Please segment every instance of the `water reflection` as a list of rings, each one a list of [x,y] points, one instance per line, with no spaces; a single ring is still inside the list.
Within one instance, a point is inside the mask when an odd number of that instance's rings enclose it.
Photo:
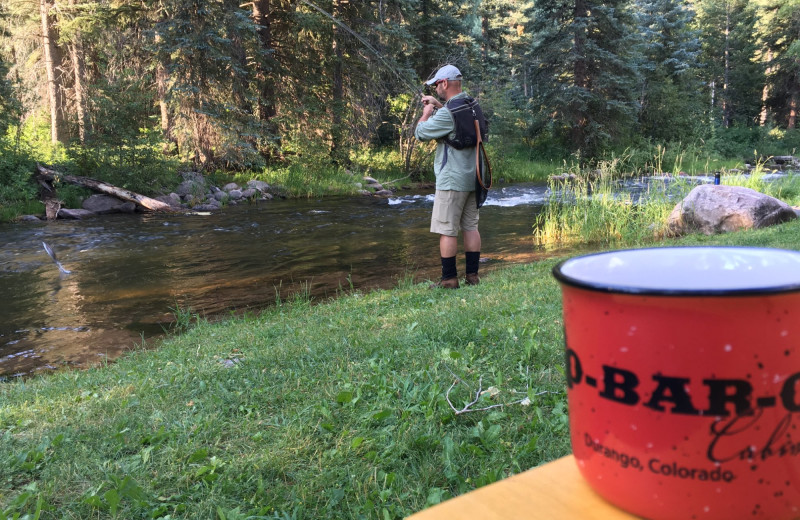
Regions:
[[[285,201],[231,207],[212,215],[111,215],[83,221],[0,224],[0,241],[5,245],[0,252],[0,375],[13,376],[64,366],[82,366],[113,358],[160,333],[170,324],[176,307],[213,317],[235,311],[258,310],[299,291],[309,291],[317,300],[334,296],[342,289],[391,287],[410,272],[418,280],[435,278],[439,272],[436,237],[428,232],[432,199],[428,194],[410,193],[388,200],[361,198]],[[481,213],[481,226],[488,263],[528,261],[538,252],[531,241],[531,227],[540,202],[546,199],[546,187],[539,185],[496,188]],[[70,274],[62,275],[41,246],[47,241]]]
[[[0,333],[0,376],[22,375],[63,366],[83,366],[116,357],[164,331],[172,321],[174,308],[187,309],[211,317],[238,311],[261,309],[302,290],[319,300],[351,287],[365,290],[391,287],[411,272],[417,281],[439,277],[438,238],[428,232],[433,196],[429,193],[407,193],[388,200],[365,198],[283,201],[231,207],[211,215],[111,215],[82,221],[0,224]],[[535,216],[551,195],[544,184],[493,187],[480,215],[486,267],[511,262],[529,262],[546,254],[531,241]],[[41,246],[47,241],[71,275],[62,275]],[[619,189],[635,193],[647,188],[648,183],[634,180]],[[463,259],[459,254],[459,269],[463,274]]]

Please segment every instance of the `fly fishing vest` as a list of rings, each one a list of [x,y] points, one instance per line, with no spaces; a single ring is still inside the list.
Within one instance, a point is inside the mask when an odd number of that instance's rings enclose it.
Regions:
[[[478,120],[481,136],[481,140],[485,142],[488,137],[488,130],[486,121],[480,105],[472,98],[468,96],[464,96],[448,101],[445,105],[453,116],[455,127],[454,131],[455,135],[453,139],[444,139],[449,146],[459,150],[476,146],[478,141],[475,129],[474,121]]]

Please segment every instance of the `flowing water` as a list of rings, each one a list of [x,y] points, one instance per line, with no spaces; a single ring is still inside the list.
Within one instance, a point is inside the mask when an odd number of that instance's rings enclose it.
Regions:
[[[410,274],[417,280],[436,278],[440,272],[437,236],[428,233],[432,195],[407,193],[392,199],[350,198],[280,201],[232,206],[212,215],[162,214],[110,215],[79,221],[0,224],[0,376],[26,375],[67,366],[86,366],[111,359],[170,328],[175,309],[188,310],[210,318],[244,310],[258,311],[294,293],[310,294],[316,301],[336,295],[338,290],[389,288]],[[530,261],[540,252],[532,243],[532,223],[548,192],[544,185],[523,185],[495,189],[480,214],[486,262],[483,269],[502,263]],[[61,274],[41,244],[46,241],[70,274]]]
[[[299,292],[319,301],[342,290],[388,288],[411,275],[416,281],[439,278],[438,237],[428,232],[433,195],[404,192],[391,199],[354,198],[278,201],[232,206],[211,215],[170,214],[107,215],[81,221],[0,224],[0,366],[0,378],[34,374],[67,366],[83,367],[113,359],[149,339],[162,335],[174,322],[176,310],[193,312],[211,318],[246,310],[257,311]],[[481,213],[483,273],[500,264],[530,262],[548,254],[533,244],[532,229],[535,217],[550,196],[546,184],[523,184],[493,188]],[[647,190],[648,179],[628,181],[620,190],[636,194]],[[70,274],[62,274],[43,248],[43,241],[51,247]],[[463,255],[459,254],[459,270],[463,276]],[[696,182],[710,182],[712,178],[698,178]]]

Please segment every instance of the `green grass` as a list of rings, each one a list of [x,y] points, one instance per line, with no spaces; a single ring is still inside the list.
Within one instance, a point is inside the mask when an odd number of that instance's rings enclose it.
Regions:
[[[432,291],[403,277],[395,289],[363,293],[348,291],[335,300],[315,303],[300,297],[257,316],[233,317],[219,324],[184,319],[186,333],[165,340],[157,349],[138,351],[109,366],[85,371],[71,371],[0,385],[0,518],[27,515],[32,518],[276,518],[280,519],[397,518],[569,453],[568,426],[562,358],[563,344],[560,291],[550,272],[557,259],[490,271],[480,286],[451,291]],[[715,236],[693,236],[661,244],[722,244],[800,248],[800,221],[766,229]],[[455,413],[471,401],[479,388],[486,391],[467,413]]]
[[[0,203],[0,222],[9,222],[14,220],[23,215],[44,215],[45,211],[44,204],[36,200],[26,200],[22,201],[15,201],[4,203]]]

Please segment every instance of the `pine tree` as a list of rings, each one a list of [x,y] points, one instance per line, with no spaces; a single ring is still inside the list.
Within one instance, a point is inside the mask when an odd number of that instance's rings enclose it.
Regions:
[[[604,148],[620,143],[634,125],[637,109],[634,86],[637,80],[633,37],[635,33],[633,21],[624,1],[601,2],[593,0],[544,0],[535,4],[532,27],[533,41],[529,58],[533,96],[534,119],[531,130],[534,134],[548,130],[571,150],[585,157],[596,155]]]
[[[247,106],[246,91],[252,73],[237,55],[242,53],[235,42],[240,38],[256,42],[255,27],[248,12],[223,0],[208,1],[194,0],[170,0],[164,3],[167,16],[155,26],[160,38],[155,42],[160,63],[168,64],[169,85],[167,99],[174,122],[173,133],[183,151],[198,165],[222,164],[230,166],[251,164],[259,159],[250,137],[258,134],[258,118]]]
[[[713,120],[725,128],[737,125],[746,126],[757,124],[760,114],[760,97],[763,84],[764,65],[757,60],[758,50],[755,34],[756,14],[755,6],[745,0],[701,0],[696,3],[698,25],[701,31],[703,75],[708,89],[708,101],[712,109]]]
[[[770,109],[775,115],[775,123],[790,129],[796,128],[800,101],[800,2],[785,0],[764,0],[760,8],[760,40],[762,44],[763,61],[769,72],[766,80],[763,98],[765,111]],[[766,123],[766,113],[760,119]]]
[[[641,40],[641,71],[639,124],[644,136],[664,141],[679,140],[690,138],[698,131],[697,122],[701,120],[704,106],[701,98],[698,59],[700,52],[699,32],[692,28],[694,14],[684,0],[637,0],[635,4]]]

